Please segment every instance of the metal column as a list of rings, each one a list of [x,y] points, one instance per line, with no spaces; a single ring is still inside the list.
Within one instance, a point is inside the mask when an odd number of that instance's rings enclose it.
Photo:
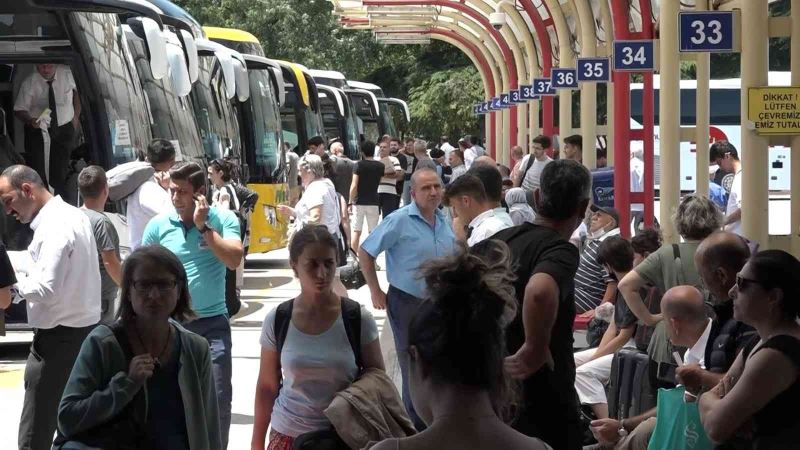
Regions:
[[[746,237],[761,244],[762,248],[768,248],[768,205],[769,201],[768,182],[768,140],[746,126],[741,126],[742,194],[742,231]],[[742,39],[741,64],[741,117],[745,123],[748,116],[748,88],[768,85],[769,21],[768,0],[747,0],[742,2],[742,30],[747,30],[747,37]]]

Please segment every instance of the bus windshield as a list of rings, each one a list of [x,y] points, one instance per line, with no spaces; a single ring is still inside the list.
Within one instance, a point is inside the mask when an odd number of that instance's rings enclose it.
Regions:
[[[199,59],[199,77],[193,86],[191,95],[197,123],[200,129],[202,143],[206,157],[209,161],[217,158],[228,157],[239,157],[239,134],[234,111],[225,93],[223,76],[214,56],[200,54]]]
[[[170,77],[164,77],[159,80],[154,79],[151,72],[144,41],[137,36],[133,36],[129,34],[128,43],[134,58],[136,67],[143,84],[145,93],[145,98],[151,114],[151,127],[154,138],[166,139],[171,141],[176,151],[176,160],[190,160],[203,158],[203,151],[194,116],[188,97],[179,97],[174,91]]]
[[[281,138],[279,134],[279,112],[272,89],[270,79],[267,70],[249,70],[249,76],[250,90],[249,107],[252,114],[253,135],[254,141],[255,164],[251,172],[249,181],[263,183],[276,183],[283,174],[283,153],[281,147]]]
[[[143,153],[151,139],[151,134],[148,126],[150,119],[143,103],[131,100],[144,98],[138,76],[129,53],[122,51],[126,48],[119,21],[115,15],[95,13],[71,13],[70,19],[74,28],[84,32],[73,35],[81,51],[81,58],[92,63],[82,65],[93,74],[89,79],[96,79],[97,83],[91,86],[91,92],[82,93],[98,99],[97,103],[107,117],[109,132],[106,142],[110,142],[111,156],[104,154],[102,146],[98,151],[101,155],[101,161],[108,167],[133,160]]]

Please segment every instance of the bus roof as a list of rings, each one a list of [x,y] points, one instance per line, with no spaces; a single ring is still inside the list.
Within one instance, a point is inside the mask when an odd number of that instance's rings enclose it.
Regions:
[[[237,29],[206,26],[205,26],[203,28],[209,39],[219,39],[237,42],[247,42],[260,44],[260,41],[252,34],[246,31]]]
[[[346,77],[341,72],[328,70],[320,70],[312,69],[308,72],[315,78],[319,77],[340,80],[346,80]]]
[[[302,102],[307,106],[311,106],[311,101],[309,92],[310,90],[305,77],[309,70],[303,65],[282,60],[277,60],[276,58],[275,62],[288,69],[293,74],[296,81],[295,86],[299,91]]]
[[[348,80],[347,83],[350,87],[359,89],[374,90],[381,90],[383,89],[379,86],[371,83],[356,81]]]
[[[711,89],[741,89],[741,78],[732,78],[730,79],[711,79],[709,85]],[[768,84],[771,86],[791,86],[791,72],[774,72],[770,71],[768,75]],[[680,80],[680,89],[696,89],[697,85],[696,80]],[[659,89],[660,85],[660,75],[654,75],[653,78],[654,89]],[[643,89],[643,83],[631,83],[631,90],[639,90]]]

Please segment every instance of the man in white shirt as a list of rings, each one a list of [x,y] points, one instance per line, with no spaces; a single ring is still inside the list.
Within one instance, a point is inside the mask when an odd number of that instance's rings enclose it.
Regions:
[[[716,141],[710,148],[710,163],[719,166],[720,169],[728,173],[735,174],[730,189],[729,196],[723,225],[725,230],[742,235],[741,215],[742,193],[741,164],[737,150],[729,141]]]
[[[64,194],[70,154],[74,146],[74,138],[79,125],[81,106],[75,81],[68,66],[56,64],[36,64],[36,70],[21,84],[14,106],[15,116],[24,124],[25,142],[25,157],[28,164],[37,172],[44,182],[52,187],[57,195]],[[45,157],[43,132],[47,131],[50,139],[49,164]],[[43,113],[50,111],[49,116]]]
[[[472,150],[475,152],[476,157],[479,157],[485,155],[486,153],[485,149],[480,145],[480,140],[478,136],[470,136],[469,142],[470,142]]]
[[[682,365],[698,364],[701,369],[705,369],[705,353],[712,326],[712,321],[707,315],[702,293],[696,288],[692,286],[677,286],[668,290],[664,295],[661,301],[661,310],[666,327],[667,336],[674,346],[688,348],[683,356]]]
[[[631,149],[630,168],[630,192],[644,192],[644,173],[643,150],[640,146],[639,148]],[[638,229],[644,218],[644,203],[631,203],[631,208],[632,216],[635,221],[635,228]]]
[[[458,223],[466,225],[464,230],[455,230],[456,236],[466,241],[468,246],[472,246],[492,236],[499,231],[514,226],[510,216],[504,211],[495,209],[496,205],[488,196],[482,182],[479,178],[468,172],[455,180],[447,187],[444,196],[444,201],[447,206],[452,207],[454,214],[458,219]]]
[[[533,192],[539,185],[541,175],[543,168],[553,160],[547,154],[547,150],[551,148],[552,142],[550,138],[544,135],[540,135],[533,139],[532,148],[532,153],[523,157],[520,166],[518,177],[515,181],[515,187],[521,187],[527,191]]]
[[[132,194],[128,198],[126,215],[129,235],[129,240],[132,251],[140,246],[144,230],[148,222],[158,214],[170,212],[173,208],[169,192],[169,171],[175,163],[175,148],[168,140],[160,139],[155,139],[148,145],[146,159],[156,171],[153,178],[145,182]]]
[[[15,217],[19,222],[29,224],[34,231],[33,239],[26,252],[9,252],[15,267],[17,282],[14,287],[27,304],[28,323],[34,328],[34,336],[24,375],[25,395],[19,431],[19,449],[50,449],[57,424],[58,406],[65,386],[83,341],[100,319],[101,311],[101,282],[96,244],[89,218],[77,208],[67,204],[60,197],[52,195],[35,170],[26,166],[17,165],[7,168],[0,176],[0,198],[6,213]]]
[[[466,173],[467,169],[464,163],[464,156],[463,152],[459,149],[454,149],[450,154],[448,161],[452,171],[449,182],[451,183],[459,177]]]
[[[447,136],[442,136],[440,139],[440,148],[445,154],[444,159],[448,164],[449,166],[449,156],[451,152],[451,151],[455,149],[455,147],[450,144],[449,141],[449,137]]]

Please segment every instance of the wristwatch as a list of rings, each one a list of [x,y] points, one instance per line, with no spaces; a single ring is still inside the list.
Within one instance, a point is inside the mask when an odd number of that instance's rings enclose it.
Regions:
[[[621,422],[620,420],[620,427],[618,431],[618,434],[620,438],[624,438],[625,437],[629,434],[625,427],[624,426],[624,418]]]
[[[209,222],[205,222],[202,228],[198,228],[199,233],[202,235],[209,231],[213,231],[213,228],[210,227],[208,223]]]

